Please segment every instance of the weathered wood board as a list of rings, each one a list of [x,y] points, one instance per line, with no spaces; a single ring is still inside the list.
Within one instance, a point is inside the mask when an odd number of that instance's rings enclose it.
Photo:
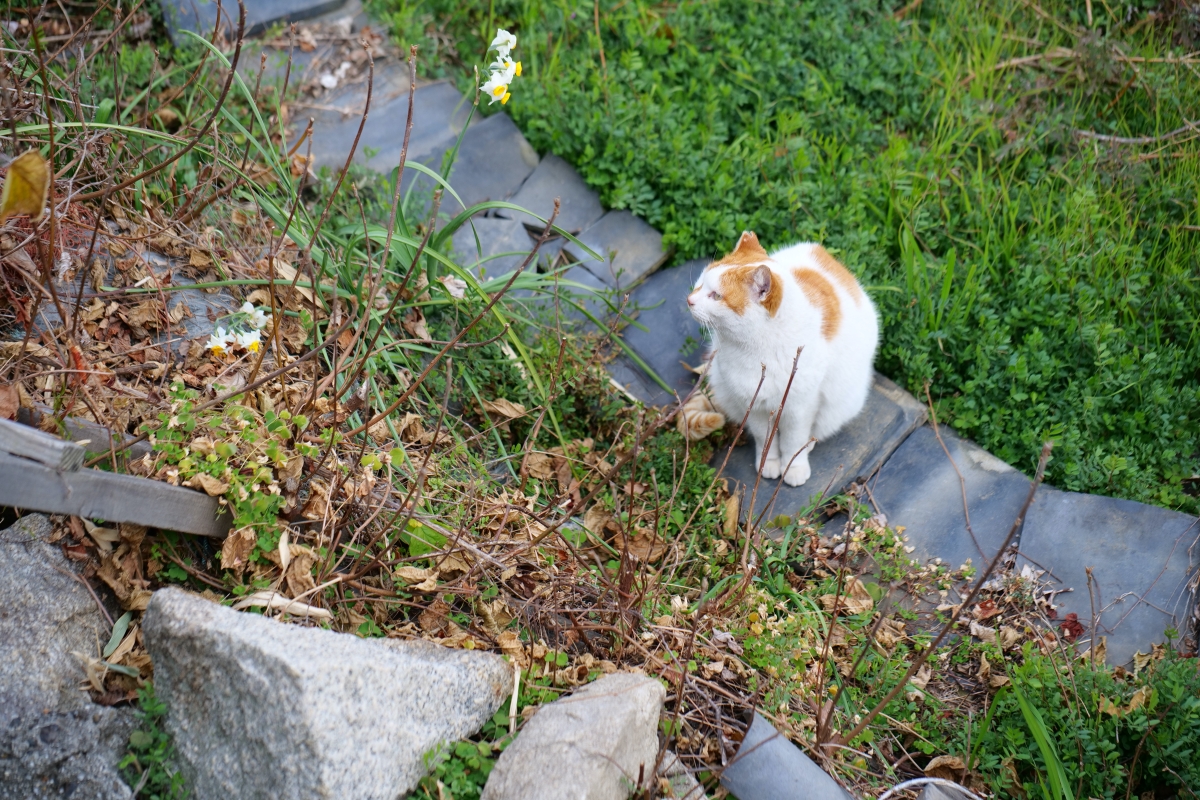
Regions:
[[[176,531],[223,538],[230,528],[229,513],[221,511],[216,498],[191,490],[148,479],[90,469],[63,472],[28,459],[0,452],[0,505],[35,511],[68,514],[111,522],[129,522]]]

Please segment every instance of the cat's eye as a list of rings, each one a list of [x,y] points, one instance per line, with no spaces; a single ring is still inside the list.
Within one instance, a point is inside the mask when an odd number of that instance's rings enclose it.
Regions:
[[[709,298],[717,301],[721,300],[721,294],[715,291],[709,292]]]

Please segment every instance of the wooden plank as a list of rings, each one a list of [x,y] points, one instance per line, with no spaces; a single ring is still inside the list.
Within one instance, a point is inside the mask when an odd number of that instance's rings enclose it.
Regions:
[[[144,478],[89,469],[65,472],[16,456],[0,453],[0,505],[35,511],[68,514],[111,522],[129,522],[170,530],[222,538],[229,532],[230,520],[228,512],[221,509],[216,498],[191,490]]]
[[[0,452],[22,456],[59,471],[68,472],[78,470],[83,463],[85,452],[83,447],[73,442],[64,440],[30,427],[25,426],[9,420],[0,419]]]
[[[103,425],[81,418],[68,416],[62,420],[63,437],[79,443],[84,447],[88,457],[110,453],[110,441],[113,447],[119,447],[124,441],[133,437],[121,431],[115,431]],[[38,402],[33,409],[22,408],[18,413],[17,422],[37,428],[43,419],[53,415],[53,410]],[[151,452],[152,448],[148,442],[142,441],[123,451],[122,456],[130,460],[135,460]]]

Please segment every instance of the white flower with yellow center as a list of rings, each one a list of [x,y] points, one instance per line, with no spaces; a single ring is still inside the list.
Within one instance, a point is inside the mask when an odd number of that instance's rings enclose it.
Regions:
[[[239,311],[247,316],[248,322],[256,329],[260,330],[266,327],[271,316],[265,314],[261,308],[257,308],[247,301],[240,307]]]
[[[240,333],[236,335],[236,341],[239,346],[251,353],[257,353],[261,345],[261,333],[257,330],[253,330]]]
[[[231,345],[235,343],[236,337],[232,334],[228,332],[222,327],[217,327],[205,346],[214,354],[212,355],[221,356],[225,355]]]
[[[481,91],[489,97],[490,104],[494,104],[498,100],[504,105],[510,96],[508,86],[510,79],[506,80],[502,73],[493,73],[487,82],[481,87]]]

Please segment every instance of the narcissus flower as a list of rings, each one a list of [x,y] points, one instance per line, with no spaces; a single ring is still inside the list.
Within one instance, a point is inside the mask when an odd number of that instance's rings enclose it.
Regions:
[[[512,49],[517,45],[517,37],[504,29],[498,29],[495,37],[489,46],[489,51],[493,50],[497,51],[501,59],[507,58]]]
[[[228,332],[223,327],[217,327],[205,346],[216,356],[223,356],[229,350],[230,346],[236,343],[236,336]]]
[[[266,327],[270,319],[270,315],[266,315],[261,308],[257,308],[247,301],[240,307],[239,311],[247,316],[248,323],[256,329],[260,330]]]
[[[489,105],[499,101],[503,106],[511,96],[509,86],[514,78],[520,76],[522,72],[521,62],[510,59],[511,50],[516,46],[517,41],[514,35],[502,29],[498,29],[497,34],[489,47],[489,51],[493,50],[497,51],[497,59],[489,67],[490,75],[480,90],[489,96]]]
[[[236,341],[239,346],[251,353],[256,353],[260,349],[261,343],[261,333],[257,330],[253,330],[240,333],[236,335]]]

